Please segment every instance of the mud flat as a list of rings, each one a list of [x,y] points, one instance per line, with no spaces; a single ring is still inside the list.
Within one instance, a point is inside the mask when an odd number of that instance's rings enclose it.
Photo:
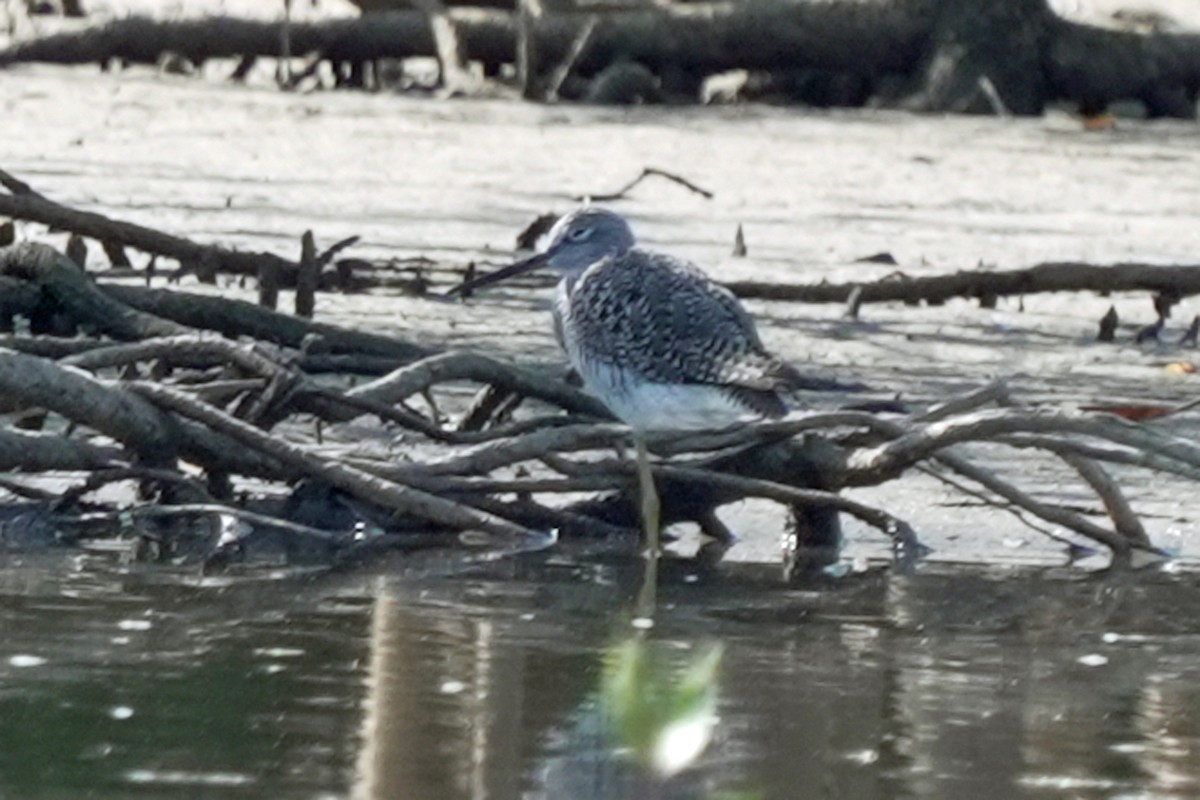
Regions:
[[[116,76],[80,69],[23,68],[0,73],[2,166],[58,201],[198,239],[295,256],[302,231],[311,228],[323,244],[360,234],[354,253],[366,257],[428,257],[449,265],[503,263],[517,234],[537,214],[570,209],[575,197],[613,191],[649,165],[676,172],[714,193],[710,201],[667,182],[647,181],[615,205],[650,245],[695,259],[722,280],[831,281],[878,279],[897,269],[913,277],[971,268],[1015,268],[1048,261],[1198,263],[1200,233],[1194,214],[1200,191],[1200,129],[1193,123],[1120,121],[1114,130],[1090,132],[1066,114],[1031,120],[937,117],[875,112],[825,113],[758,107],[604,110],[472,100],[442,101],[353,93],[296,94],[132,71]],[[961,300],[937,307],[865,306],[859,321],[846,320],[841,307],[751,302],[769,346],[795,361],[899,393],[917,406],[1006,375],[1022,400],[1068,406],[1127,401],[1180,402],[1194,397],[1200,377],[1168,373],[1165,365],[1197,356],[1173,344],[1200,308],[1194,298],[1177,305],[1160,344],[1133,345],[1133,330],[1155,319],[1149,296],[1065,294],[1002,300],[994,310]],[[318,296],[317,318],[403,335],[432,345],[475,348],[519,360],[558,360],[545,309],[550,292],[497,289],[464,305],[387,294]],[[1059,560],[1061,551],[1003,511],[947,505],[951,494],[930,479],[914,477],[862,495],[914,521],[940,557],[961,560]],[[1191,486],[1116,469],[1152,535],[1193,558],[1200,554],[1200,531]],[[732,511],[743,539],[730,557],[772,558],[777,524],[749,506]],[[1085,496],[1066,471],[1038,462],[1040,495],[1070,502]],[[1112,304],[1123,320],[1116,345],[1094,343],[1097,321]],[[1029,476],[1031,461],[1016,451],[987,449],[1002,473]],[[882,553],[880,538],[849,527],[851,545]],[[1194,436],[1196,418],[1186,415],[1157,424]],[[744,228],[748,257],[730,256],[737,225]],[[856,261],[882,251],[894,255],[897,267]],[[61,244],[62,238],[27,224],[23,234]],[[251,296],[232,284],[218,291]]]

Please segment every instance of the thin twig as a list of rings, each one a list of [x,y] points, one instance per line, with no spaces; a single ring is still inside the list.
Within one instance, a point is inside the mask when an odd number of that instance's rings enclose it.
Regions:
[[[919,465],[915,469],[970,497],[975,498],[985,505],[1004,511],[1012,515],[1028,528],[1046,537],[1059,542],[1068,546],[1074,546],[1073,542],[1049,529],[1039,525],[1029,518],[1021,508],[1008,501],[1001,502],[988,495],[983,491],[976,489],[954,478],[935,467]]]
[[[52,501],[58,497],[58,492],[44,490],[38,487],[26,485],[18,481],[11,480],[5,477],[0,476],[0,490],[6,491],[18,497],[26,499],[44,502]]]
[[[942,451],[936,455],[936,460],[963,476],[981,485],[1012,504],[1046,521],[1063,527],[1106,545],[1114,552],[1114,558],[1123,559],[1129,553],[1131,542],[1123,537],[1084,518],[1075,512],[1037,500],[1010,483],[954,453]]]
[[[835,411],[831,412],[809,412],[779,420],[740,424],[720,430],[700,432],[666,432],[648,436],[648,444],[653,452],[665,456],[688,452],[712,451],[786,439],[808,431],[825,430],[837,428],[876,428],[880,420],[874,414],[858,411]]]
[[[329,246],[317,256],[317,260],[320,265],[324,266],[328,265],[337,254],[343,250],[359,242],[361,238],[359,235],[352,235],[341,240]]]
[[[713,193],[700,187],[681,176],[653,167],[645,167],[637,177],[615,192],[607,194],[597,194],[575,197],[577,201],[608,202],[624,198],[631,190],[648,177],[655,176],[670,180],[707,199],[713,199]]]
[[[569,416],[541,416],[492,429],[480,431],[459,431],[443,428],[427,418],[403,405],[392,405],[350,392],[345,392],[307,382],[298,392],[320,402],[303,402],[306,410],[333,421],[345,421],[347,415],[341,411],[330,413],[330,405],[354,409],[418,432],[433,440],[450,444],[477,444],[512,438],[537,430],[581,424],[580,419]]]

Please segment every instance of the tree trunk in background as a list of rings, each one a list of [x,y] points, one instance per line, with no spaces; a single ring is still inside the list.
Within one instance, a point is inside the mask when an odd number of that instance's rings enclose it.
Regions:
[[[1055,16],[1043,0],[946,0],[942,4],[917,75],[918,83],[905,105],[921,110],[985,113],[998,111],[997,105],[1002,104],[1004,111],[1020,115],[1041,114],[1047,98],[1046,76],[1043,67],[1043,54]]]
[[[878,102],[929,111],[1040,113],[1048,102],[1068,100],[1094,111],[1119,98],[1141,100],[1151,115],[1193,116],[1200,79],[1200,34],[1140,34],[1071,23],[1052,14],[1045,0],[749,0],[739,3],[678,4],[637,10],[591,11],[599,20],[567,72],[581,87],[575,96],[597,96],[586,84],[615,65],[639,64],[659,79],[665,94],[695,101],[694,90],[707,75],[738,69],[765,74],[801,76],[800,85],[817,75],[850,88],[827,94],[832,103]],[[153,64],[168,50],[199,62],[213,57],[278,56],[279,24],[220,18],[163,22],[130,17],[90,30],[18,43],[0,53],[0,67],[21,62],[102,63],[113,58]],[[291,46],[295,54],[317,54],[339,65],[437,54],[426,14],[402,11],[292,25]],[[465,59],[483,62],[491,75],[499,64],[517,61],[519,30],[513,14],[501,11],[451,9],[446,16],[458,34]],[[587,18],[581,14],[553,13],[551,5],[529,25],[539,79],[527,85],[545,85],[544,76],[562,68]]]
[[[1098,110],[1116,99],[1137,99],[1144,103],[1150,116],[1196,117],[1197,96],[1200,91],[1200,34],[1133,33],[1071,24],[1055,17],[1044,55],[1050,97],[1070,98],[1086,109]]]

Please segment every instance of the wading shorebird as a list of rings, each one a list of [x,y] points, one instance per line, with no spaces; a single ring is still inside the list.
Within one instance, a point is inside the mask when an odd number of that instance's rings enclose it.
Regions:
[[[550,231],[550,243],[544,252],[458,286],[455,293],[482,287],[547,265],[561,274],[554,302],[554,332],[588,391],[602,401],[616,417],[633,428],[642,498],[642,516],[651,549],[657,546],[659,508],[645,446],[645,434],[662,431],[714,430],[753,418],[777,418],[786,414],[785,396],[805,384],[800,372],[764,348],[752,319],[731,292],[710,279],[694,265],[663,253],[638,247],[628,223],[615,212],[589,206],[562,217]]]

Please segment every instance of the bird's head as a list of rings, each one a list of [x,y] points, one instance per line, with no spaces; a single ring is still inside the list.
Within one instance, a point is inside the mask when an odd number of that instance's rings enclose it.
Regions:
[[[626,221],[616,213],[601,208],[587,207],[563,216],[553,227],[549,233],[550,243],[540,257],[543,263],[568,274],[577,274],[605,258],[622,255],[634,246],[634,236]]]
[[[625,220],[616,213],[596,207],[586,207],[559,218],[549,233],[550,243],[543,252],[456,287],[452,292],[458,294],[542,267],[549,266],[570,277],[577,277],[590,266],[606,258],[621,255],[633,247],[635,242],[633,234]]]

